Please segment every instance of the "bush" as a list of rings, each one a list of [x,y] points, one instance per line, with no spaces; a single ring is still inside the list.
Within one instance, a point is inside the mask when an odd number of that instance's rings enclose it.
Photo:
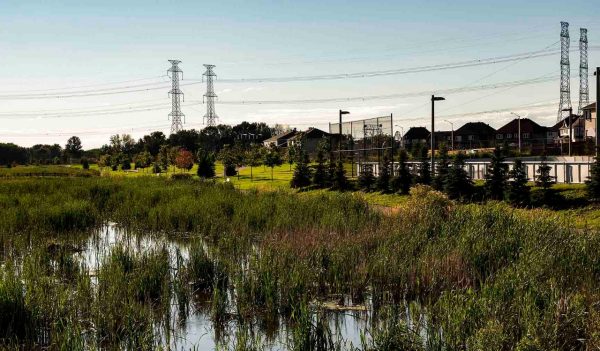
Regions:
[[[82,158],[81,160],[82,168],[86,170],[90,169],[89,168],[89,162],[87,158]]]

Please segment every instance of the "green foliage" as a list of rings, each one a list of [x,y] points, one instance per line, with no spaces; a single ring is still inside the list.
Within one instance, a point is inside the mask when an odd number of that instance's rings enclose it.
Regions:
[[[441,191],[444,190],[447,176],[448,176],[450,163],[448,154],[448,150],[446,146],[442,145],[439,152],[437,163],[435,171],[435,176],[433,180],[433,184],[434,188]]]
[[[162,170],[159,164],[155,162],[153,165],[152,172],[152,173],[157,174],[159,174],[163,171]]]
[[[266,166],[271,168],[271,178],[273,181],[273,168],[276,166],[280,166],[283,162],[279,149],[277,147],[273,146],[265,153],[263,162]]]
[[[407,164],[408,156],[405,150],[400,150],[399,157],[398,167],[398,171],[396,176],[392,182],[392,188],[395,192],[399,192],[402,194],[408,194],[410,190],[411,185],[413,181],[413,177],[409,169]]]
[[[329,180],[329,175],[325,163],[324,151],[320,147],[317,152],[316,161],[316,165],[314,170],[313,177],[312,181],[315,186],[322,188],[326,187]]]
[[[430,165],[430,161],[428,158],[428,148],[424,146],[421,150],[421,154],[419,158],[420,160],[419,166],[418,173],[415,179],[415,183],[426,185],[430,185],[432,182],[431,172]]]
[[[297,164],[290,184],[292,188],[301,188],[309,186],[311,183],[312,174],[311,170],[308,165],[309,161],[308,155],[305,152],[301,151],[299,152]]]
[[[379,166],[379,170],[377,178],[376,185],[377,190],[382,191],[380,192],[386,193],[390,191],[391,169],[390,161],[387,155],[384,155],[382,162]]]
[[[332,189],[342,191],[350,189],[350,184],[346,176],[346,172],[343,165],[342,161],[341,160],[337,162],[333,176],[332,181]]]
[[[465,169],[464,154],[462,153],[458,153],[449,169],[444,181],[444,192],[452,199],[468,199],[473,192],[473,183]]]
[[[510,180],[508,184],[507,195],[507,199],[512,205],[517,206],[525,206],[529,205],[530,201],[530,189],[527,184],[528,178],[525,167],[520,159],[516,159],[514,163],[513,168],[509,173]]]
[[[508,175],[508,165],[504,163],[505,159],[503,152],[499,147],[496,147],[492,155],[490,164],[489,164],[485,178],[485,184],[484,186],[487,199],[501,200],[504,199],[504,195],[507,187]]]
[[[547,157],[544,153],[541,158],[540,163],[536,172],[537,174],[535,181],[536,185],[542,189],[539,193],[534,193],[534,202],[540,205],[551,205],[555,202],[556,198],[556,194],[552,187],[555,182],[554,178],[550,174],[552,167],[547,164]]]
[[[82,168],[85,170],[89,170],[89,163],[88,159],[84,157],[84,158],[81,159]]]
[[[213,154],[200,148],[197,153],[198,165],[197,171],[197,175],[201,178],[206,179],[214,178],[216,174],[215,169],[215,158]]]
[[[593,201],[600,201],[600,157],[595,157],[595,160],[590,169],[590,174],[588,178],[585,182],[586,186],[586,190],[589,198]]]
[[[373,164],[362,164],[360,173],[358,179],[358,185],[360,189],[367,192],[372,190],[376,180],[373,173]]]

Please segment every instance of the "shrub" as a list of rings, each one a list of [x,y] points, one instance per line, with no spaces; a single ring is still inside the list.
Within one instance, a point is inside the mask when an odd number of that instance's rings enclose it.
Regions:
[[[173,180],[188,180],[192,179],[192,175],[188,173],[173,173],[175,174],[171,174],[170,178]]]
[[[297,164],[291,181],[291,188],[300,188],[308,186],[311,184],[311,175],[312,177],[311,171],[308,165],[309,161],[308,155],[304,152],[300,150],[300,155],[296,156],[297,160]]]

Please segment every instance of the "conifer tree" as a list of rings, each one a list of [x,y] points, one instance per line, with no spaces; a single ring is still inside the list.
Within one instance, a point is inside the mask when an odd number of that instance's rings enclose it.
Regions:
[[[586,186],[586,189],[588,196],[592,201],[596,201],[600,200],[600,157],[595,157],[595,161],[592,165],[590,169],[590,175],[585,182]]]
[[[536,185],[542,188],[542,199],[543,204],[547,205],[551,203],[553,198],[554,193],[552,187],[555,182],[553,178],[550,174],[551,168],[547,163],[547,158],[546,154],[542,154],[541,163],[537,170]]]
[[[215,177],[216,174],[215,169],[215,159],[213,154],[206,151],[200,148],[197,153],[198,165],[197,174],[200,178],[209,179]]]
[[[528,178],[524,165],[519,158],[514,162],[513,169],[509,173],[510,180],[508,184],[507,194],[507,198],[510,203],[515,206],[527,206],[530,201],[530,189],[527,184]]]
[[[405,150],[401,150],[399,156],[398,168],[398,172],[397,176],[393,178],[392,184],[392,188],[395,192],[399,192],[403,194],[408,194],[412,183],[413,177],[409,169],[407,164],[408,156]]]
[[[332,180],[332,189],[339,190],[345,190],[349,189],[349,184],[343,164],[341,160],[339,160],[336,165],[333,179]]]
[[[420,161],[419,165],[418,174],[415,180],[416,183],[428,185],[432,182],[430,166],[430,162],[428,158],[428,148],[424,146],[421,150]]]
[[[444,192],[452,199],[467,199],[472,193],[473,185],[472,181],[464,168],[465,164],[464,157],[465,157],[463,153],[458,153],[453,161],[451,166],[448,170],[448,172],[444,182]]]
[[[435,174],[433,181],[433,185],[435,189],[442,191],[444,190],[445,186],[446,179],[449,171],[449,164],[450,166],[448,151],[447,147],[444,145],[442,145],[439,151],[439,158]]]
[[[364,191],[368,191],[372,190],[373,186],[375,183],[376,179],[373,174],[373,166],[370,164],[363,164],[361,167],[361,171],[359,176],[358,179],[358,184],[360,189]]]
[[[385,193],[389,192],[390,188],[390,182],[391,178],[390,165],[389,158],[385,154],[378,174],[376,185],[377,189],[382,192]]]
[[[491,159],[491,161],[485,176],[485,184],[484,186],[486,197],[490,199],[498,200],[502,200],[507,186],[508,174],[508,165],[504,163],[505,158],[501,149],[497,146],[494,150]]]
[[[308,155],[302,149],[296,157],[296,166],[291,182],[291,188],[300,188],[305,187],[310,185],[312,176],[311,170],[309,167],[309,159]]]
[[[316,160],[317,165],[315,166],[315,170],[313,175],[313,179],[312,181],[314,185],[321,188],[326,187],[329,179],[329,175],[325,162],[324,153],[322,149],[319,149],[317,153]]]

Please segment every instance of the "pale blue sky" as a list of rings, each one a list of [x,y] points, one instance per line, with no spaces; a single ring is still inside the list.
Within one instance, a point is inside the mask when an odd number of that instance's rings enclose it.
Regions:
[[[85,97],[23,100],[5,97],[15,91],[25,94],[41,93],[31,91],[94,85],[74,91],[112,88],[116,85],[95,86],[99,84],[148,78],[152,79],[125,84],[132,85],[160,82],[169,67],[168,59],[179,58],[184,74],[183,85],[201,77],[204,63],[214,64],[219,79],[316,75],[404,68],[501,56],[559,46],[560,20],[570,21],[571,48],[576,49],[580,27],[588,27],[590,47],[596,46],[600,25],[592,15],[600,10],[600,4],[593,1],[413,1],[114,1],[19,1],[5,0],[0,3],[0,94],[0,142],[10,141],[25,145],[56,142],[63,144],[70,133],[80,134],[85,147],[95,147],[107,142],[109,134],[128,132],[138,137],[154,129],[169,131],[167,89]],[[370,78],[278,83],[228,83],[216,81],[215,88],[222,103],[216,107],[221,122],[231,124],[245,120],[288,124],[302,129],[312,125],[326,129],[328,121],[334,121],[339,107],[350,110],[352,119],[393,113],[400,126],[427,125],[427,96],[341,103],[254,105],[226,105],[225,101],[306,99],[361,96],[428,91],[533,78],[559,74],[559,55],[514,62],[442,71]],[[543,123],[550,124],[556,119],[556,107],[550,104],[559,98],[557,80],[523,87],[450,94],[438,111],[459,126],[467,120],[481,119],[497,127],[511,118],[508,112],[462,117],[458,114],[543,103],[542,107],[518,109]],[[186,128],[201,128],[205,105],[188,105],[202,99],[204,85],[197,84],[181,87],[186,96]],[[153,105],[152,110],[130,113],[77,115],[72,112],[95,108],[118,109]],[[572,102],[576,108],[578,96],[578,51],[572,50]],[[589,49],[590,68],[598,65],[597,50]],[[65,111],[58,119],[47,115],[48,111]],[[440,121],[440,128],[449,128]]]

